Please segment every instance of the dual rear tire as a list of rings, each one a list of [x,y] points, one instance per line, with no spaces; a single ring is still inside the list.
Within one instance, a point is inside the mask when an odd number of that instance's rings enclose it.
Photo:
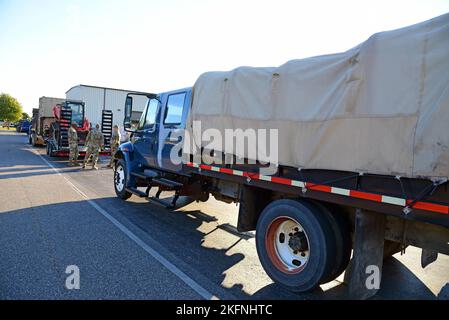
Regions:
[[[260,261],[266,272],[274,282],[293,292],[306,292],[314,289],[319,285],[330,281],[338,277],[346,268],[350,260],[351,250],[350,228],[345,218],[325,205],[305,200],[293,200],[286,199],[275,201],[266,207],[259,218],[256,235],[256,246]]]

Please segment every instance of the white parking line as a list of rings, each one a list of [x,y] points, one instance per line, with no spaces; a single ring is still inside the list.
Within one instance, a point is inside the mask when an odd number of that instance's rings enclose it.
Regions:
[[[39,153],[35,152],[47,165],[59,175],[83,198],[94,208],[128,237],[160,263],[185,283],[202,297],[207,300],[219,300],[219,299],[182,271],[142,240],[126,227],[113,217],[96,203],[95,201],[91,199],[77,187],[59,170],[49,162]]]

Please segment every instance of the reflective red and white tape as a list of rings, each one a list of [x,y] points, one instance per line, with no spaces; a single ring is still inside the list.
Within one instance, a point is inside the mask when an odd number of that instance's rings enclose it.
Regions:
[[[216,172],[243,177],[253,180],[258,180],[301,188],[301,189],[317,191],[340,195],[360,199],[404,207],[411,205],[414,201],[401,198],[365,192],[322,185],[306,182],[278,177],[267,176],[256,173],[247,172],[225,168],[202,164],[190,163],[185,164],[190,167],[208,171]],[[444,214],[449,214],[449,206],[442,205],[423,201],[418,201],[413,204],[411,208]]]

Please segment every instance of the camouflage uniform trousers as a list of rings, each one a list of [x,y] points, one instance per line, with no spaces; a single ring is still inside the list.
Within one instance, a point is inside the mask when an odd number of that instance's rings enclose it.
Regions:
[[[78,144],[76,143],[70,143],[69,146],[69,158],[70,162],[75,162],[77,161],[79,157],[79,153]]]
[[[119,145],[111,145],[111,158],[108,166],[111,167],[114,163],[115,157],[115,153],[117,152]]]
[[[89,162],[89,158],[92,157],[92,166],[95,167],[98,161],[99,157],[100,146],[93,146],[91,145],[87,147],[86,155],[84,161],[84,167]]]

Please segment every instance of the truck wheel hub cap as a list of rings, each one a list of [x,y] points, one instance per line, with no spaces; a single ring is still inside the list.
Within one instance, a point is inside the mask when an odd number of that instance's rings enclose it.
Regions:
[[[115,177],[115,183],[116,187],[119,192],[123,190],[125,183],[125,175],[124,170],[122,166],[118,166],[116,170]]]
[[[282,217],[273,221],[269,227],[267,232],[266,245],[268,255],[273,264],[282,272],[291,274],[300,272],[305,268],[310,256],[309,242],[306,233],[298,222],[289,217]]]
[[[295,232],[290,238],[288,243],[290,247],[293,251],[303,252],[308,250],[308,245],[306,237],[304,233],[302,232]]]

